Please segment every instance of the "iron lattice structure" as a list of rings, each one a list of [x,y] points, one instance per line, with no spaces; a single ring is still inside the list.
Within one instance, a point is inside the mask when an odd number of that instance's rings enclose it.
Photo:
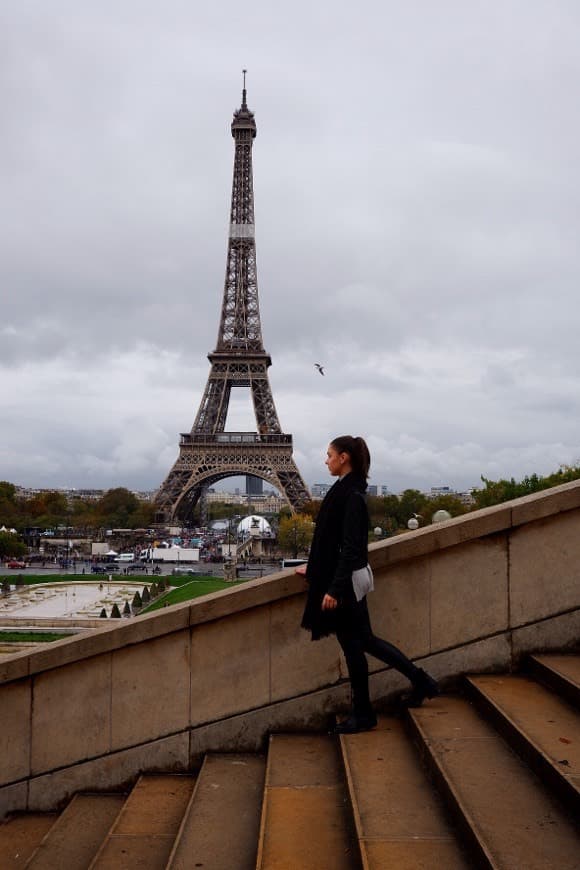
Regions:
[[[272,360],[263,347],[259,307],[255,245],[252,148],[257,129],[253,113],[247,108],[245,79],[241,107],[234,114],[231,130],[235,143],[235,150],[228,247],[223,300],[216,349],[207,355],[212,367],[191,433],[181,435],[179,456],[156,496],[157,522],[189,519],[205,489],[221,479],[239,475],[255,475],[275,486],[285,497],[292,510],[296,510],[310,496],[293,458],[292,436],[282,432],[271,390],[267,372]],[[250,388],[257,427],[257,432],[225,432],[231,390],[236,387]]]

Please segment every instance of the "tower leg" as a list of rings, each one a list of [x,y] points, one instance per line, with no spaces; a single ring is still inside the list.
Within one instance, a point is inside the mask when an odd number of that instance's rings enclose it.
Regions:
[[[201,493],[198,502],[199,506],[200,518],[200,526],[207,527],[209,519],[208,503],[207,498],[207,486],[202,486]]]

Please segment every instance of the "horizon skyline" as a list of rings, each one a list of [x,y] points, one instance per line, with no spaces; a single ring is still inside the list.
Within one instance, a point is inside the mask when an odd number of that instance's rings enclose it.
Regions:
[[[2,481],[14,485],[17,489],[45,491],[65,491],[69,492],[84,491],[105,492],[111,489],[123,488],[135,493],[155,493],[157,488],[148,488],[138,489],[118,483],[107,487],[71,486],[56,484],[52,486],[44,487],[33,485],[28,485],[6,480]],[[464,494],[480,487],[470,486],[464,489],[455,488],[449,483],[444,483],[437,485],[432,485],[427,488],[415,487],[405,487],[401,489],[393,490],[385,483],[373,483],[369,475],[368,487],[375,487],[379,490],[387,486],[388,495],[397,495],[408,489],[417,489],[424,493],[439,489],[449,488],[451,494]],[[208,488],[208,492],[218,491],[251,499],[255,497],[259,498],[261,494],[249,494],[242,490],[242,484],[236,487],[239,493],[227,488],[226,483],[230,480],[244,480],[243,476],[238,478],[223,478]],[[313,486],[332,486],[333,478],[329,475],[327,481],[318,479],[307,484],[310,494]],[[280,494],[275,486],[268,481],[264,480],[265,487],[271,487],[262,494],[267,496],[270,492],[276,495]],[[378,495],[383,495],[379,491]]]

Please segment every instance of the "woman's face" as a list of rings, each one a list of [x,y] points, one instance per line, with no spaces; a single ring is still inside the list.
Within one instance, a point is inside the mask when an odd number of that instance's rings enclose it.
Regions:
[[[330,444],[328,447],[325,463],[329,471],[332,476],[341,476],[351,470],[350,455],[345,452],[340,453]]]

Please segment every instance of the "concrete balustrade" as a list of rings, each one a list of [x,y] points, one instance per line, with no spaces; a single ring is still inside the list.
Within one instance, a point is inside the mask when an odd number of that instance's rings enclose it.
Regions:
[[[0,661],[0,816],[14,809],[54,809],[78,789],[105,790],[128,784],[143,770],[185,771],[197,765],[205,751],[256,751],[269,731],[325,727],[328,714],[344,708],[350,701],[345,666],[333,637],[313,644],[299,625],[304,603],[304,581],[289,570],[124,623],[103,628]],[[580,644],[580,482],[576,482],[371,545],[370,558],[375,574],[375,591],[369,600],[375,629],[444,680],[469,671],[506,670],[526,651],[567,648]],[[379,703],[406,684],[400,676],[370,658],[372,694]]]

